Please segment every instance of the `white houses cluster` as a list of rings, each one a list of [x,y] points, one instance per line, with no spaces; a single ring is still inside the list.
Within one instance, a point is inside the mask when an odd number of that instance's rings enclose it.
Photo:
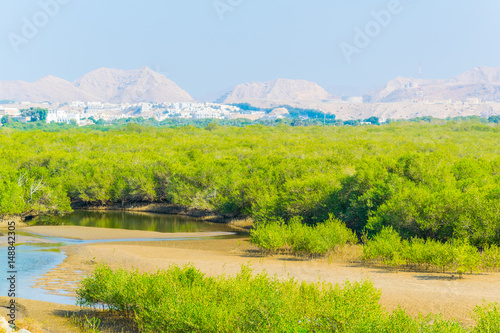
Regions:
[[[80,114],[76,113],[69,113],[65,110],[60,110],[62,109],[57,110],[51,109],[53,110],[48,110],[47,118],[46,119],[46,123],[52,123],[50,122],[60,123],[64,123],[69,124],[73,120],[78,124],[80,124],[81,120],[81,118]]]
[[[77,124],[82,125],[92,123],[89,118],[96,120],[102,119],[108,121],[132,117],[143,117],[148,118],[153,117],[160,121],[171,118],[200,119],[227,119],[231,118],[231,114],[238,113],[242,110],[236,106],[211,103],[188,102],[170,103],[143,103],[131,104],[127,103],[117,104],[97,102],[93,102],[73,101],[75,102],[62,104],[54,103],[37,103],[25,102],[7,105],[0,105],[0,117],[7,116],[25,122],[32,120],[25,117],[21,117],[21,109],[26,109],[40,107],[48,110],[46,122],[65,123],[69,124],[74,120]]]

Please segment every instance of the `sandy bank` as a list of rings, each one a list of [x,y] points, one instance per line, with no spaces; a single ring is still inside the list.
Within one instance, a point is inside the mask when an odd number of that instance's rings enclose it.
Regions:
[[[18,311],[16,313],[16,320],[24,318],[30,318],[41,324],[45,332],[63,333],[80,332],[80,330],[69,322],[68,318],[73,314],[79,313],[82,308],[75,306],[62,305],[54,303],[44,302],[22,299],[16,299],[16,306]],[[8,312],[6,308],[9,304],[11,298],[4,297],[0,297],[0,315],[6,316]]]
[[[15,222],[15,227],[18,228],[26,227],[27,225],[24,221],[24,220],[21,216],[1,215],[0,216],[0,230],[3,229],[8,229],[9,225],[12,225],[12,222]]]

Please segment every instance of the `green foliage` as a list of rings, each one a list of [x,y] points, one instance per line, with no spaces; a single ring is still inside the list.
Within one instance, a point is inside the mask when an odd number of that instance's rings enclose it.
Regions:
[[[491,270],[499,269],[500,267],[500,248],[496,245],[486,245],[483,250],[482,255],[483,266],[488,269],[493,269]]]
[[[1,213],[65,212],[70,203],[99,204],[132,204],[136,202],[163,202],[218,212],[230,216],[251,216],[256,222],[289,221],[294,217],[302,217],[304,223],[313,225],[325,220],[332,214],[360,236],[366,230],[371,237],[385,227],[391,226],[405,239],[416,237],[444,242],[453,239],[467,239],[471,245],[481,248],[488,244],[500,244],[500,145],[499,126],[485,125],[476,120],[452,121],[443,125],[401,122],[380,126],[335,127],[274,125],[269,127],[259,125],[245,126],[243,122],[234,122],[235,127],[224,127],[229,121],[171,119],[164,123],[138,118],[120,120],[113,126],[97,125],[81,128],[66,124],[14,123],[0,129],[0,168],[10,175],[3,180]],[[29,187],[40,180],[44,189],[28,195]],[[25,172],[30,178],[19,188],[17,181]]]
[[[5,115],[0,119],[0,123],[4,125],[10,124],[14,122],[12,118],[10,116],[6,115]]]
[[[0,168],[0,214],[18,214],[22,213],[25,209],[26,202],[23,199],[23,190],[20,185],[16,181],[16,172],[11,168],[7,166],[3,166],[3,168]]]
[[[255,228],[251,230],[251,243],[257,245],[261,248],[272,253],[285,248],[288,246],[290,230],[289,232],[290,227],[283,223],[269,223],[265,225],[260,225]]]
[[[491,303],[489,304],[485,303],[481,306],[478,306],[474,309],[475,319],[477,323],[475,327],[473,328],[472,333],[485,333],[500,332],[500,306],[496,303]]]
[[[299,282],[293,279],[282,280],[264,273],[253,275],[250,267],[244,266],[236,276],[208,277],[192,266],[179,267],[174,265],[167,270],[149,273],[128,272],[122,269],[114,271],[101,263],[91,275],[81,281],[81,287],[76,291],[79,305],[108,308],[117,311],[125,316],[134,318],[141,332],[342,332],[346,333],[387,332],[429,333],[434,332],[454,333],[477,332],[498,332],[500,317],[497,304],[485,304],[475,309],[476,326],[470,330],[462,327],[455,321],[444,320],[441,316],[409,317],[401,307],[390,313],[379,306],[380,291],[376,290],[370,281],[339,284]]]
[[[290,251],[299,254],[304,253],[310,255],[323,255],[341,246],[348,244],[357,244],[357,238],[355,234],[345,226],[346,225],[342,222],[331,217],[328,220],[315,226],[310,226],[302,223],[301,218],[294,218],[288,224],[280,223],[275,223],[259,224],[251,232],[251,242],[263,249],[272,253]]]
[[[489,122],[496,123],[500,123],[500,116],[496,115],[498,116],[490,116],[488,119]]]
[[[34,108],[26,109],[21,110],[21,115],[24,117],[31,117],[32,121],[45,121],[47,118],[48,110],[37,107],[38,108]]]
[[[466,240],[453,240],[443,243],[430,239],[425,240],[417,238],[413,238],[410,240],[403,240],[399,234],[391,227],[384,227],[378,234],[369,239],[364,239],[365,243],[363,247],[363,258],[369,261],[380,262],[387,265],[400,266],[407,265],[412,267],[416,267],[454,272],[460,275],[465,273],[477,271],[481,268],[494,268],[498,267],[498,247],[488,247],[481,253]]]
[[[377,117],[371,117],[369,118],[364,120],[364,122],[369,123],[375,125],[380,125],[379,118]]]

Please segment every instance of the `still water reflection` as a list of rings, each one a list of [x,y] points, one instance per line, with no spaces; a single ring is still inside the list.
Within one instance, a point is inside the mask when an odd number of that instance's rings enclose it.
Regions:
[[[64,245],[93,243],[97,241],[88,241],[42,236],[30,233],[28,227],[27,231],[17,231],[18,243],[16,247],[16,297],[44,301],[55,302],[63,304],[75,304],[75,298],[52,294],[40,288],[34,288],[36,280],[53,268],[62,263],[66,256],[60,249]],[[75,211],[74,213],[61,217],[44,217],[32,221],[30,225],[63,225],[120,229],[153,231],[171,233],[184,232],[235,232],[231,228],[223,224],[213,224],[187,217],[157,214],[108,211],[103,212],[87,211]],[[8,266],[8,259],[7,236],[0,233],[0,291],[0,296],[7,296],[10,288],[6,273],[10,270]],[[26,243],[23,237],[27,237],[32,240]],[[239,237],[232,234],[224,237]]]
[[[75,211],[74,213],[66,215],[62,217],[46,217],[38,219],[32,222],[32,225],[63,225],[92,227],[150,231],[163,232],[167,233],[188,232],[205,232],[228,231],[235,231],[224,224],[218,224],[208,223],[188,217],[171,215],[144,213],[108,211]]]

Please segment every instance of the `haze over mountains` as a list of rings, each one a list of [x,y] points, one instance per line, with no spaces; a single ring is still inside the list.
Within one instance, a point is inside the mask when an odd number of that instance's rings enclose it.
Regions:
[[[484,101],[500,101],[500,68],[478,67],[453,78],[440,80],[432,80],[398,77],[390,81],[386,85],[363,96],[365,101],[380,103],[409,102],[420,101],[440,102],[449,100],[466,102],[468,98],[478,98]],[[217,101],[227,103],[267,103],[275,101],[304,102],[323,102],[340,97],[331,95],[324,89],[315,83],[299,80],[277,80],[265,83],[256,82],[239,85]],[[338,92],[350,90],[337,87],[329,89]],[[351,96],[362,89],[350,89],[352,93],[346,94]]]
[[[189,94],[172,81],[160,74],[153,71],[146,67],[140,68],[142,69],[129,71],[103,68],[94,71],[85,75],[74,82],[75,87],[93,96],[97,96],[100,101],[104,101],[112,103],[126,103],[149,102],[186,102],[194,100]]]
[[[190,95],[166,77],[151,70],[146,67],[136,70],[121,70],[102,68],[89,73],[72,83],[53,76],[48,76],[34,82],[14,81],[0,81],[0,100],[8,100],[38,102],[49,102],[68,103],[73,101],[94,102],[125,103],[158,102],[186,102],[193,101]]]
[[[315,83],[303,80],[278,79],[273,81],[263,83],[261,82],[255,82],[243,84],[237,86],[225,96],[219,99],[219,102],[226,103],[238,103],[243,101],[250,103],[259,100],[272,100],[293,102],[320,101],[331,99],[332,97],[327,91]]]
[[[137,70],[122,70],[102,68],[89,73],[72,83],[51,75],[34,82],[14,81],[0,81],[0,100],[42,102],[46,101],[60,103],[76,101],[90,102],[129,103],[154,102],[190,102],[194,99],[175,83],[166,77],[147,68],[147,66]],[[479,67],[450,79],[432,80],[399,77],[390,81],[383,87],[364,95],[364,100],[376,103],[390,103],[424,101],[436,102],[445,101],[467,101],[467,99],[476,97],[484,101],[500,102],[500,68]],[[248,103],[258,105],[282,104],[286,103],[308,105],[312,108],[315,103],[328,103],[339,99],[339,96],[334,96],[314,82],[302,80],[277,79],[269,82],[254,82],[241,84],[219,95],[212,95],[211,100],[220,103]],[[337,87],[335,91],[343,91]]]
[[[459,101],[465,101],[469,98],[479,98],[484,101],[491,101],[495,102],[500,101],[500,68],[479,67],[452,78],[444,80],[432,80],[416,79],[399,77],[388,82],[386,86],[382,89],[373,93],[370,97],[372,102],[400,102],[421,99],[432,101],[442,101],[446,100]]]

